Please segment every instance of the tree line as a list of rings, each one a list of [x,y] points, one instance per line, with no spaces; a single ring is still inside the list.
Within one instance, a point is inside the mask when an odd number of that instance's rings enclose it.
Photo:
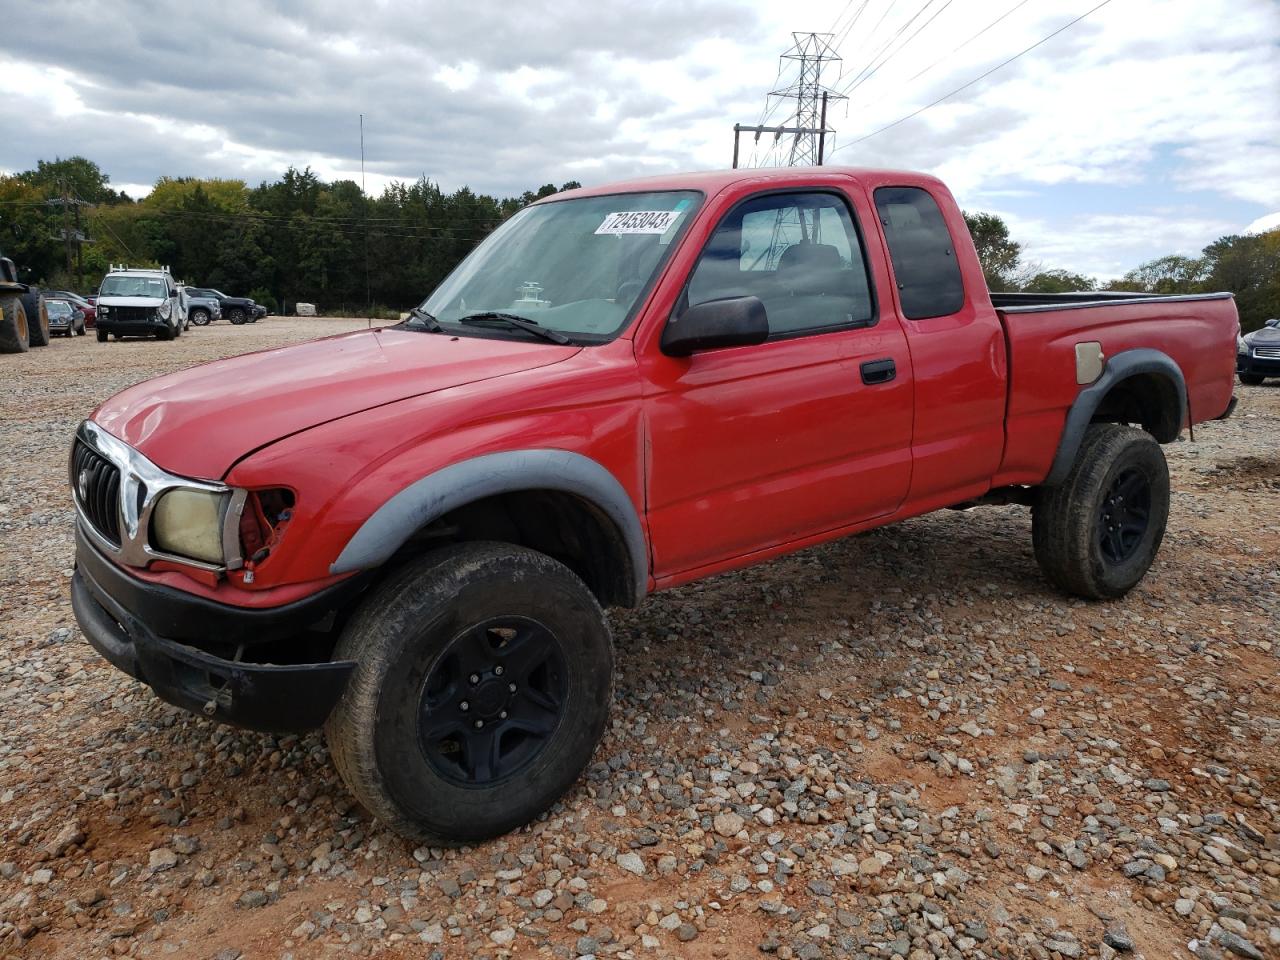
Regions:
[[[1257,234],[1228,235],[1207,245],[1199,257],[1169,255],[1148,261],[1127,272],[1122,278],[1100,284],[1096,279],[1062,269],[1046,269],[1042,264],[1024,262],[1022,245],[1013,239],[1003,218],[987,213],[965,213],[965,219],[973,236],[990,290],[1004,292],[1060,293],[1097,290],[1132,291],[1161,294],[1187,294],[1226,291],[1234,293],[1243,331],[1259,329],[1267,319],[1280,317],[1280,228]]]
[[[324,312],[365,313],[406,307],[421,301],[486,234],[525,205],[578,183],[548,184],[515,197],[498,198],[461,188],[449,194],[425,177],[411,183],[395,182],[376,197],[366,195],[353,180],[323,182],[311,169],[289,169],[277,180],[253,186],[234,179],[161,178],[148,196],[138,201],[111,187],[108,175],[89,159],[78,157],[38,162],[35,169],[0,177],[0,250],[17,262],[22,280],[84,291],[94,289],[110,264],[167,265],[183,281],[252,297],[275,311],[288,310],[298,301],[318,303]],[[965,213],[991,290],[1053,293],[1104,289],[1159,293],[1234,292],[1246,331],[1280,314],[1280,231],[1224,237],[1205,247],[1200,257],[1166,256],[1140,265],[1120,279],[1101,284],[1091,277],[1026,261],[1021,246],[998,215]]]

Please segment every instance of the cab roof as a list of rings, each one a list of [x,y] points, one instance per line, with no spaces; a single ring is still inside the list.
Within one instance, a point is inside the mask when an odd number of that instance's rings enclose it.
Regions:
[[[541,203],[566,199],[624,193],[676,190],[699,190],[709,198],[734,185],[745,183],[759,184],[763,189],[821,183],[840,178],[851,178],[878,182],[893,181],[903,186],[924,185],[942,185],[940,180],[928,174],[898,170],[824,165],[820,167],[808,166],[760,168],[745,168],[666,174],[596,185],[558,193],[537,202]]]

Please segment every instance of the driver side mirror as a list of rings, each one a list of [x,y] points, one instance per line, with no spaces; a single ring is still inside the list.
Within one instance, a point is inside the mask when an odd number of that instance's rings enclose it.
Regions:
[[[768,339],[769,329],[765,307],[759,298],[752,296],[742,296],[708,301],[691,306],[668,322],[661,339],[661,351],[668,356],[684,357],[701,350],[760,344]]]

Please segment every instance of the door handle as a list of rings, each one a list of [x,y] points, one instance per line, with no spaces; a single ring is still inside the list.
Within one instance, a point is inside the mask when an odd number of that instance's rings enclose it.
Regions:
[[[896,378],[896,364],[892,358],[885,358],[861,363],[860,367],[862,383],[869,385],[876,385],[891,382]]]

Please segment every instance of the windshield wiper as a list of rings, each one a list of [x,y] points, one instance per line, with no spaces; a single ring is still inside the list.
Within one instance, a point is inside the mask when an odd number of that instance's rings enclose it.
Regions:
[[[482,325],[493,323],[502,323],[514,328],[522,330],[558,344],[565,345],[573,343],[571,339],[558,331],[539,325],[536,321],[509,313],[493,311],[485,311],[461,317],[456,322],[461,324]]]
[[[410,318],[406,323],[411,326],[419,325],[431,332],[441,332],[443,329],[440,324],[434,316],[419,307],[415,307],[409,311]]]

